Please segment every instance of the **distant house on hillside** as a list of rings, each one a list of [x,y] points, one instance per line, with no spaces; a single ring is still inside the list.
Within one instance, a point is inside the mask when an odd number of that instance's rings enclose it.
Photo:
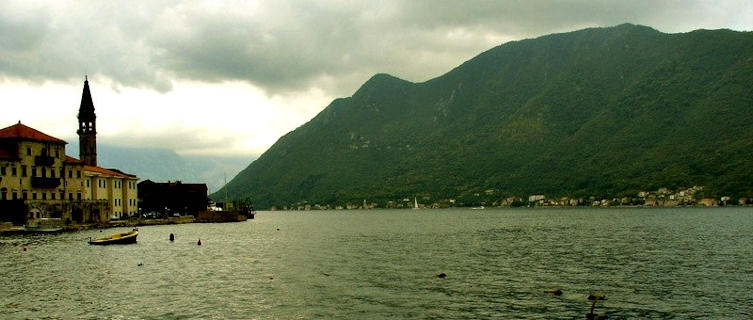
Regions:
[[[180,181],[161,183],[146,180],[138,183],[138,196],[140,204],[139,206],[142,214],[153,213],[171,216],[175,214],[197,216],[199,212],[207,209],[208,200],[207,193],[208,189],[206,184],[201,184],[183,183]]]

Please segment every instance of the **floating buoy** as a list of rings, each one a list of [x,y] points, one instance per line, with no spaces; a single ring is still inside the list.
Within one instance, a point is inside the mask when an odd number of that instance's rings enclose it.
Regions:
[[[557,288],[557,289],[546,290],[543,292],[548,293],[550,293],[556,296],[562,295],[562,293],[563,293],[561,289]]]
[[[596,293],[592,293],[588,295],[587,299],[590,300],[605,300],[605,296],[601,294]]]
[[[442,273],[437,274],[438,279],[439,278],[443,278],[442,279],[447,277],[447,275],[446,274],[442,272]]]
[[[278,228],[275,230],[280,231],[280,229]]]
[[[140,263],[136,266],[140,266],[139,267],[144,265],[142,264],[144,263]]]
[[[200,239],[197,241],[197,245],[201,246],[202,244],[201,240]]]
[[[27,251],[27,247],[25,246],[22,247],[23,251]]]
[[[172,241],[170,242],[174,241],[175,237],[173,233],[170,233],[169,237],[169,241]]]

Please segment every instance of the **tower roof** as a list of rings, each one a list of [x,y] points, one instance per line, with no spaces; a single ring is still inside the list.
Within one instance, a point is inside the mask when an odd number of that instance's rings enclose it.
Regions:
[[[78,118],[84,120],[92,120],[96,118],[94,110],[94,107],[90,92],[88,81],[88,76],[85,79],[80,106],[78,114]]]
[[[50,136],[37,130],[22,124],[21,124],[20,120],[17,124],[1,129],[0,130],[0,139],[15,139],[36,141],[43,142],[49,142],[63,144],[68,143],[63,140]]]

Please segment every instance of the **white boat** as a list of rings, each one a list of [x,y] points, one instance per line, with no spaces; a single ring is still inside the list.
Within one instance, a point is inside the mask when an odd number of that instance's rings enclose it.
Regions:
[[[33,233],[53,233],[63,231],[61,219],[57,218],[38,218],[40,219],[31,220],[26,224],[24,226],[24,232]]]
[[[418,202],[417,204],[417,199],[418,198],[414,197],[414,204],[413,209],[419,209]]]
[[[62,231],[63,229],[62,227],[54,226],[48,226],[42,225],[36,224],[38,225],[24,225],[24,232],[33,233],[53,233]]]

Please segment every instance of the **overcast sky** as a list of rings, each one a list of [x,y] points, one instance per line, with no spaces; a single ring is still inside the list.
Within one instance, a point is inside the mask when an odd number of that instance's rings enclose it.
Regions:
[[[651,0],[613,1],[586,0],[558,1],[443,1],[433,0],[377,1],[171,1],[54,1],[0,0],[0,128],[20,121],[41,131],[69,141],[76,139],[77,113],[85,74],[88,74],[98,121],[98,142],[117,145],[169,148],[183,154],[220,154],[258,156],[284,134],[307,122],[337,97],[348,97],[374,73],[387,73],[418,83],[436,77],[487,49],[509,41],[590,27],[611,26],[627,22],[646,25],[667,33],[724,28],[743,31],[753,30],[753,1],[655,1]]]

